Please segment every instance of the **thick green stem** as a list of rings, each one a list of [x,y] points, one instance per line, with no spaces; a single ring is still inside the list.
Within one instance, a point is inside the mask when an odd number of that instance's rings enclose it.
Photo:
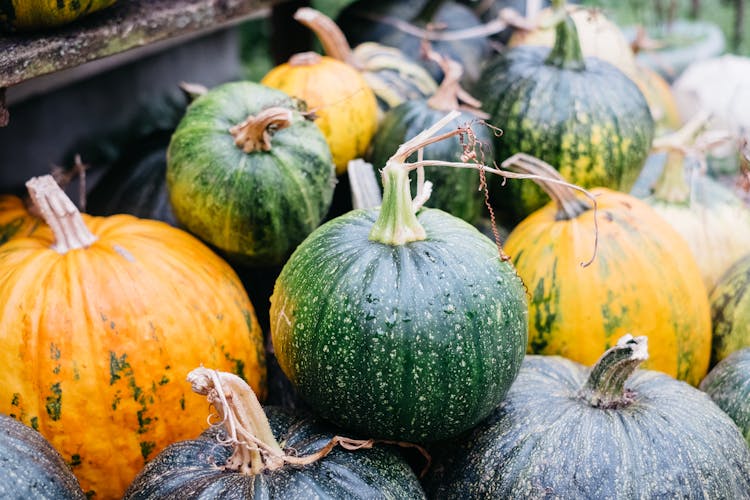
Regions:
[[[690,187],[686,179],[684,163],[685,161],[685,154],[681,151],[674,150],[668,152],[663,171],[654,188],[653,195],[655,199],[669,203],[687,203],[690,198]]]
[[[635,337],[629,334],[621,338],[616,345],[606,351],[592,368],[586,383],[582,390],[582,397],[592,406],[598,408],[618,408],[629,404],[634,396],[625,389],[625,384],[627,380],[641,363],[648,359],[647,336]]]
[[[556,26],[555,43],[545,63],[564,69],[580,71],[585,69],[585,63],[581,48],[576,26],[574,22],[570,16],[566,14],[563,18]],[[554,1],[553,5],[558,12],[565,8],[565,1]]]
[[[392,245],[402,245],[410,242],[423,240],[427,237],[425,231],[419,222],[413,208],[410,189],[409,172],[405,167],[405,165],[389,161],[382,173],[383,181],[383,200],[378,218],[373,226],[369,235],[370,240]]]

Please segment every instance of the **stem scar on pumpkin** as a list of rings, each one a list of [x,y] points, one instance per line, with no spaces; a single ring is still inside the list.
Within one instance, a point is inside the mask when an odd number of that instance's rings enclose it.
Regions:
[[[427,465],[422,472],[424,476],[431,463],[431,456],[419,445],[411,443],[371,439],[361,440],[336,435],[316,453],[298,457],[295,450],[284,450],[274,436],[268,420],[254,392],[246,382],[234,374],[200,367],[193,370],[188,374],[187,379],[195,393],[206,396],[209,403],[218,413],[219,421],[211,424],[211,415],[208,422],[213,426],[223,425],[227,435],[226,439],[217,438],[221,444],[233,446],[234,452],[223,467],[226,470],[239,472],[248,475],[277,470],[286,466],[303,466],[311,464],[325,457],[337,446],[352,451],[371,448],[378,443],[395,445],[417,449],[427,459]]]

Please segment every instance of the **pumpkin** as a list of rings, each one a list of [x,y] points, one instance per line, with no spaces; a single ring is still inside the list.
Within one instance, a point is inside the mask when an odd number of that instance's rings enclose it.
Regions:
[[[203,363],[234,371],[248,380],[262,395],[265,391],[262,337],[252,305],[233,270],[195,238],[162,222],[139,219],[126,215],[93,218],[79,213],[50,176],[29,180],[31,199],[48,224],[26,238],[15,238],[0,247],[0,301],[6,309],[0,320],[0,363],[4,368],[0,381],[0,412],[15,414],[18,419],[41,432],[72,466],[84,490],[101,498],[119,498],[143,464],[169,443],[195,434],[205,422],[201,403],[186,398],[180,382],[195,365]]]
[[[327,222],[311,234],[297,249],[281,271],[271,298],[271,338],[280,367],[313,411],[345,429],[373,437],[418,442],[444,438],[462,432],[486,417],[505,395],[523,359],[527,330],[527,310],[523,286],[510,263],[499,258],[497,246],[468,223],[437,209],[415,209],[409,187],[409,169],[419,165],[404,162],[459,113],[453,112],[402,146],[383,168],[384,197],[380,209],[359,209]]]
[[[322,43],[326,55],[347,63],[359,71],[376,96],[381,118],[383,113],[405,101],[427,98],[437,90],[437,85],[431,75],[420,65],[404,54],[399,49],[372,42],[363,42],[352,50],[343,33],[333,20],[316,10],[302,7],[295,14],[294,18],[311,29]]]
[[[706,289],[710,292],[727,269],[738,260],[750,252],[750,210],[736,194],[700,171],[700,163],[694,158],[686,157],[684,147],[689,146],[683,138],[675,138],[671,143],[661,177],[654,185],[652,194],[644,199],[665,220],[682,235],[690,247],[700,269]],[[686,127],[683,132],[691,133]]]
[[[23,200],[19,196],[7,195],[0,195],[0,245],[15,237],[19,237],[26,236],[34,232],[40,223],[39,219],[30,214]]]
[[[403,143],[443,118],[447,112],[454,110],[462,110],[458,120],[467,123],[477,121],[482,114],[478,108],[463,106],[461,98],[465,95],[459,84],[464,69],[458,62],[441,58],[445,76],[438,91],[428,99],[416,99],[405,102],[389,111],[385,116],[373,140],[367,160],[379,168],[384,166],[395,150]],[[481,214],[484,201],[484,195],[478,188],[480,181],[477,171],[472,169],[431,169],[426,176],[432,184],[432,190],[426,206],[443,210],[470,223],[474,223]],[[460,161],[462,152],[457,139],[451,141],[443,141],[427,146],[423,151],[425,160]],[[492,131],[480,123],[472,127],[472,131],[484,147],[481,153],[491,161],[493,157],[492,147],[493,135]],[[470,99],[471,103],[475,105],[481,104]],[[412,195],[416,196],[416,191],[412,188]]]
[[[4,498],[65,499],[83,500],[85,496],[69,467],[60,455],[40,433],[10,417],[0,414],[0,477],[0,497]]]
[[[750,295],[748,285],[750,281],[750,255],[746,255],[729,268],[721,278],[710,294],[713,330],[711,360],[712,367],[731,353],[750,346]]]
[[[673,85],[673,90],[679,111],[686,118],[691,118],[702,112],[711,112],[712,118],[708,130],[728,131],[734,138],[723,147],[712,151],[707,157],[709,174],[716,177],[727,174],[735,174],[739,168],[738,154],[741,138],[750,128],[750,89],[748,83],[750,72],[750,58],[727,54],[719,57],[697,60],[689,65]]]
[[[357,0],[344,8],[337,17],[337,22],[351,43],[355,45],[366,42],[377,42],[384,45],[397,48],[414,60],[422,63],[436,81],[442,80],[442,73],[438,65],[422,57],[423,30],[431,28],[439,35],[441,31],[457,31],[481,27],[481,21],[469,8],[454,1],[444,0],[418,0],[406,2],[399,0]],[[466,69],[464,76],[464,83],[470,83],[478,79],[481,62],[491,53],[490,44],[483,35],[455,40],[430,40],[433,50],[449,58],[460,62]]]
[[[87,2],[73,1],[68,2],[57,0],[12,0],[0,2],[0,31],[29,31],[58,26],[69,23],[88,14],[105,8],[114,4],[116,0],[91,0]]]
[[[252,266],[269,266],[281,264],[296,246],[319,224],[330,206],[335,180],[331,153],[320,130],[298,112],[292,99],[282,92],[251,82],[235,82],[219,86],[193,101],[172,136],[167,155],[167,185],[173,210],[179,223],[203,240],[216,247],[233,259]]]
[[[639,88],[648,102],[651,113],[656,125],[656,135],[662,135],[669,131],[678,129],[682,124],[682,115],[671,87],[667,81],[657,72],[645,66],[636,64],[636,74],[632,78]]]
[[[614,344],[617,338],[629,332],[646,334],[651,341],[652,354],[646,366],[697,385],[707,372],[710,354],[711,328],[708,295],[697,263],[685,240],[647,204],[631,196],[604,188],[590,190],[597,203],[596,214],[590,201],[575,194],[575,190],[558,184],[564,180],[550,165],[540,171],[536,166],[521,163],[515,167],[558,181],[538,181],[554,201],[530,216],[513,229],[504,247],[529,291],[529,353],[559,355],[587,365],[593,364],[601,351]]]
[[[718,406],[734,420],[750,445],[750,348],[745,348],[730,354],[715,366],[701,383],[700,388],[709,395]]]
[[[264,498],[273,499],[318,499],[425,498],[419,482],[407,463],[391,450],[373,446],[372,441],[354,440],[335,435],[335,431],[305,414],[275,407],[262,408],[252,391],[241,379],[229,373],[199,368],[188,374],[194,392],[205,395],[221,417],[221,423],[207,430],[196,439],[174,443],[165,449],[140,472],[125,494],[125,499],[168,498],[208,498],[220,500]],[[334,448],[338,444],[347,449]]]
[[[345,63],[326,56],[320,56],[312,51],[293,55],[288,62],[274,68],[262,78],[261,83],[304,101],[308,110],[312,112],[316,123],[320,128],[330,148],[337,174],[342,174],[350,160],[363,156],[377,127],[378,117],[377,101],[373,92],[357,70]]]
[[[502,136],[495,139],[496,158],[506,158],[518,152],[528,153],[553,165],[571,182],[582,187],[605,187],[626,191],[633,185],[647,156],[654,133],[654,123],[647,103],[635,84],[623,73],[611,65],[595,58],[582,58],[574,23],[568,16],[556,26],[556,46],[552,49],[527,46],[516,47],[489,60],[474,92],[483,103],[484,110],[491,115],[491,123],[503,130]],[[548,199],[534,183],[511,183],[496,203],[516,222],[544,204]]]
[[[508,396],[490,416],[468,435],[444,445],[442,456],[437,458],[429,489],[435,498],[610,498],[615,499],[638,498],[748,498],[750,494],[750,450],[733,422],[702,392],[659,372],[635,369],[648,355],[646,338],[625,336],[604,354],[591,369],[561,357],[528,356]],[[588,335],[586,330],[580,330],[580,336]]]

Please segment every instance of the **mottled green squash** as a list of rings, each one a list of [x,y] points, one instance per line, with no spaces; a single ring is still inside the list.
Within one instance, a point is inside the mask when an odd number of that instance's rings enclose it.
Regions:
[[[61,456],[40,433],[10,417],[0,414],[0,498],[10,498],[82,500],[85,496],[72,472]]]
[[[716,365],[702,382],[700,388],[708,394],[720,408],[732,418],[744,435],[750,445],[750,348],[746,348],[731,354]]]
[[[211,403],[225,420],[201,434],[197,439],[177,442],[166,448],[145,467],[135,479],[124,496],[125,500],[200,498],[221,500],[282,499],[298,500],[317,499],[371,499],[375,498],[422,499],[424,494],[414,473],[394,449],[379,445],[357,449],[333,448],[330,453],[308,463],[299,463],[329,445],[337,433],[335,429],[316,420],[307,413],[274,407],[261,408],[248,386],[239,378],[230,374],[199,368],[189,375],[194,391],[207,395]],[[194,374],[202,370],[209,385],[212,371],[217,376],[215,384],[207,386],[214,395],[195,384]],[[250,451],[249,435],[266,446],[259,452]],[[243,442],[232,441],[231,428]],[[345,444],[362,445],[345,438]],[[220,392],[225,398],[215,397]]]
[[[711,366],[713,366],[733,352],[750,346],[750,255],[747,255],[732,265],[720,279],[710,295],[713,331]]]
[[[567,17],[557,27],[555,47],[551,49],[527,46],[516,47],[496,56],[488,61],[474,91],[491,117],[490,122],[504,131],[495,141],[495,154],[499,160],[520,152],[530,154],[555,166],[570,182],[583,187],[605,187],[627,192],[636,180],[650,148],[654,132],[654,123],[646,100],[632,80],[615,67],[596,58],[582,58],[574,21]],[[549,198],[533,183],[510,183],[495,196],[496,205],[510,211],[515,222],[542,206]]]
[[[527,308],[524,288],[511,263],[500,259],[496,245],[467,223],[440,210],[423,208],[414,213],[406,159],[456,115],[451,113],[420,136],[402,146],[384,167],[384,194],[381,209],[358,209],[324,224],[303,242],[284,266],[271,299],[271,331],[274,349],[281,368],[314,411],[344,428],[369,436],[410,441],[428,441],[455,435],[477,424],[501,401],[515,377],[525,350],[527,334]]]
[[[357,0],[342,10],[337,18],[337,22],[353,46],[366,42],[377,42],[384,45],[397,48],[412,59],[423,64],[437,82],[442,79],[442,72],[438,65],[422,58],[422,37],[405,31],[393,25],[393,22],[405,21],[420,29],[426,29],[427,25],[438,26],[449,31],[480,27],[481,21],[469,8],[454,1],[446,0],[414,0],[406,2],[402,0]],[[466,67],[465,82],[474,82],[478,77],[481,63],[491,52],[491,48],[485,36],[459,40],[434,40],[430,42],[435,51],[462,63]]]
[[[635,369],[647,355],[646,338],[626,336],[614,347],[607,351],[592,369],[560,357],[528,356],[509,394],[489,418],[467,435],[438,447],[432,476],[425,483],[433,498],[448,499],[545,498],[628,499],[638,498],[735,499],[750,497],[750,450],[735,424],[703,392],[661,373]]]
[[[283,262],[293,250],[321,221],[330,206],[335,180],[331,152],[320,130],[297,111],[295,102],[285,93],[252,82],[236,82],[217,87],[192,102],[171,139],[167,160],[167,185],[174,214],[181,225],[234,259],[255,266],[277,265]]]
[[[0,31],[27,31],[53,27],[69,23],[88,14],[113,5],[116,0],[90,0],[86,1],[74,0],[5,0],[0,2]]]
[[[449,111],[462,109],[462,114],[457,118],[456,123],[467,123],[479,121],[477,114],[482,112],[477,109],[462,107],[458,95],[460,88],[458,84],[462,74],[461,64],[446,61],[444,70],[446,74],[436,94],[428,99],[417,99],[406,101],[386,113],[372,141],[367,160],[378,169],[382,168],[398,147],[407,140],[435,124]],[[472,224],[481,214],[484,203],[484,193],[478,189],[480,184],[480,177],[478,171],[471,169],[448,169],[431,167],[427,169],[425,174],[428,181],[432,182],[432,192],[425,206],[443,210]],[[424,160],[460,161],[463,153],[457,137],[447,141],[442,141],[428,146],[423,150]],[[482,145],[481,151],[476,154],[483,154],[486,162],[491,162],[494,157],[492,148],[493,132],[483,124],[475,123],[472,127],[473,132]],[[455,124],[449,124],[442,132],[455,128]],[[416,184],[412,188],[412,195],[416,197]],[[416,153],[409,160],[416,160]]]

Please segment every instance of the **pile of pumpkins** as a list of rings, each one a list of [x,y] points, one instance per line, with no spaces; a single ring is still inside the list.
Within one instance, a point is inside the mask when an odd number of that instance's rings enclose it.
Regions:
[[[0,196],[0,363],[2,367],[0,437],[0,496],[64,498],[377,498],[635,497],[750,498],[750,210],[733,192],[695,168],[695,138],[706,125],[700,116],[683,127],[669,86],[658,75],[638,66],[617,27],[597,13],[553,1],[535,33],[498,34],[507,47],[496,55],[486,38],[445,40],[434,27],[472,28],[476,13],[458,2],[357,0],[334,21],[310,8],[294,16],[316,33],[326,54],[299,53],[257,82],[232,82],[204,91],[160,125],[140,129],[136,155],[104,175],[90,193],[89,213],[82,213],[50,175],[28,180],[28,197]],[[354,208],[346,202],[350,160],[369,160],[380,174],[381,204]],[[265,363],[275,359],[306,409],[260,406],[274,387]],[[641,199],[627,193],[650,173],[643,165],[657,156],[664,159]],[[509,228],[507,239],[480,233],[485,211]],[[252,290],[263,274],[273,276],[267,292]],[[433,459],[418,478],[423,462],[414,449]],[[408,22],[418,37],[403,31],[395,21]]]

